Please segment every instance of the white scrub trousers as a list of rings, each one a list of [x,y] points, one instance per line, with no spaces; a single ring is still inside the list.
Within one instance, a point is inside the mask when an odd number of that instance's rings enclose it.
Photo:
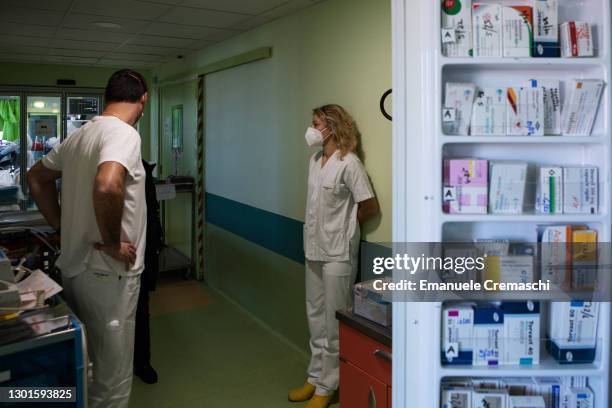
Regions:
[[[128,408],[133,374],[133,354],[135,330],[135,315],[140,286],[140,276],[119,276],[114,272],[92,269],[88,269],[72,278],[63,278],[64,298],[85,325],[88,347],[89,359],[93,364],[93,377],[88,387],[88,408]]]
[[[336,310],[347,309],[352,306],[352,289],[355,281],[357,269],[357,261],[349,262],[326,262],[306,260],[306,306],[310,335],[311,360],[308,369],[308,382],[316,387],[315,395],[326,396],[332,395],[338,388],[339,382],[339,327],[335,315]]]

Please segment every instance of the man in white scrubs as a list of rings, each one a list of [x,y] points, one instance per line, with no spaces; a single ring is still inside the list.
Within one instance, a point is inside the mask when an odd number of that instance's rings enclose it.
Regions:
[[[145,78],[133,70],[121,70],[111,75],[105,93],[106,106],[103,113],[82,126],[31,168],[28,177],[31,195],[49,224],[61,232],[61,254],[57,264],[62,272],[63,296],[85,325],[90,359],[93,364],[93,379],[88,388],[89,408],[119,408],[128,407],[132,379],[135,313],[139,291],[145,246],[146,215],[145,194],[145,174],[141,159],[141,139],[134,126],[142,116],[148,96]],[[61,206],[56,183],[61,178]]]

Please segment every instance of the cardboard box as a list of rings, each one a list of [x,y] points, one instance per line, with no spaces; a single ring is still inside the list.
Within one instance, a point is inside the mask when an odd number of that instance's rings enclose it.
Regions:
[[[599,308],[599,304],[595,302],[571,301],[573,302],[550,302],[550,315],[555,317],[549,320],[547,347],[550,355],[554,357],[560,364],[581,364],[590,363],[594,361],[597,344],[597,335]]]
[[[597,167],[563,167],[563,212],[567,214],[597,214],[598,210],[599,175]]]
[[[539,302],[529,302],[502,302],[502,307],[504,315],[504,342],[503,364],[527,366],[538,365],[540,361],[540,306]]]
[[[383,293],[374,289],[374,280],[361,282],[354,285],[354,299],[353,312],[358,315],[386,327],[390,327],[392,323],[392,303],[384,299]]]
[[[598,272],[596,268],[598,264],[598,255],[597,232],[592,230],[578,230],[572,232],[572,289],[581,290],[593,290],[596,284]]]
[[[586,79],[574,81],[569,92],[569,96],[566,100],[562,116],[562,134],[566,136],[590,136],[598,111],[601,98],[605,84],[603,80],[593,79]]]
[[[503,57],[531,57],[533,46],[532,32],[533,34],[533,9],[529,6],[504,6],[502,9],[503,21],[502,25],[503,29]]]
[[[500,390],[475,390],[472,395],[473,408],[507,408],[508,400],[508,395],[506,391]]]
[[[544,103],[544,135],[561,135],[561,111],[560,88],[560,81],[550,79],[540,80],[534,79],[530,81],[531,87],[538,87],[542,90]]]
[[[490,280],[499,283],[532,283],[534,280],[534,270],[533,266],[534,258],[530,255],[509,255],[505,256],[487,256],[485,263],[484,280]]]
[[[443,130],[446,135],[468,135],[472,116],[472,112],[476,90],[476,85],[468,83],[452,83],[448,82],[445,88],[445,100],[442,115],[442,124]]]
[[[470,134],[474,136],[502,136],[506,134],[506,111],[507,107],[506,100],[506,92],[504,88],[485,88],[477,91],[472,111],[471,130]]]
[[[473,365],[478,366],[496,366],[500,364],[503,353],[504,321],[504,316],[502,310],[493,306],[478,306],[474,308],[474,338]]]
[[[539,231],[539,242],[541,243],[540,254],[541,278],[544,281],[548,280],[553,284],[560,286],[561,288],[568,289],[571,287],[571,248],[572,226],[566,225],[560,226],[551,226],[541,227]]]
[[[536,395],[536,384],[533,378],[527,377],[507,377],[503,378],[504,388],[508,391],[509,395],[514,396],[521,396]]]
[[[449,387],[442,390],[442,408],[472,408],[472,390],[468,388]]]
[[[593,40],[591,27],[589,23],[577,21],[571,21],[561,24],[560,28],[561,50],[561,54],[563,58],[576,57],[593,57],[594,53]]]
[[[541,396],[509,396],[509,408],[547,408],[545,402],[544,398]]]
[[[489,207],[490,213],[499,214],[521,214],[524,209],[524,204],[527,180],[528,164],[524,162],[500,162],[490,162],[490,170]]]
[[[539,167],[538,171],[536,191],[536,212],[544,214],[561,214],[563,209],[562,203],[563,197],[563,169],[560,167]]]
[[[508,87],[507,92],[507,135],[530,136],[544,136],[544,95],[540,87],[526,86],[524,87]]]
[[[520,87],[508,87],[507,90],[507,99],[506,97],[507,107],[506,111],[507,113],[507,118],[506,123],[507,129],[506,131],[507,135],[524,135],[519,109],[520,105],[519,97],[520,91]]]
[[[558,0],[533,0],[533,4],[534,20],[533,24],[534,28],[534,42],[533,57],[555,58],[560,56],[559,27],[559,21]]]
[[[533,83],[529,86],[520,88],[519,95],[519,115],[523,129],[523,135],[532,136],[544,136],[545,122],[544,115],[545,111],[544,100],[544,94],[542,90],[536,83]]]
[[[502,57],[502,7],[497,4],[492,4],[474,3],[472,7],[472,12],[474,36],[474,40],[473,53],[474,57]]]
[[[472,379],[472,386],[474,389],[493,390],[505,390],[504,383],[501,378],[489,377],[477,377]]]
[[[567,395],[568,399],[568,403],[567,407],[576,408],[594,408],[594,395],[591,389],[586,387],[584,388],[569,388]]]
[[[540,395],[544,398],[547,408],[560,408],[561,400],[562,383],[558,377],[537,377],[534,379],[535,383],[535,394]]]
[[[443,389],[458,388],[473,389],[472,381],[472,377],[450,377],[452,378],[444,377],[441,382]]]
[[[486,160],[468,159],[448,159],[444,161],[444,177],[443,208],[445,212],[453,214],[487,214],[488,175],[488,164]]]
[[[442,46],[443,55],[450,57],[471,57],[472,51],[472,28],[471,5],[471,0],[443,0],[441,7],[441,22],[443,31]],[[445,29],[452,38],[448,39],[444,39]]]
[[[442,359],[443,364],[472,364],[473,356],[473,345],[474,313],[472,304],[459,304],[457,305],[444,305],[442,312],[443,320]]]

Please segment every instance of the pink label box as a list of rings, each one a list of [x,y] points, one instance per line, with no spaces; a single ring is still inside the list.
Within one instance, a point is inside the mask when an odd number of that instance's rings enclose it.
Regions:
[[[486,214],[488,202],[488,161],[475,159],[448,159],[444,161],[444,177],[443,208],[446,213],[457,214]]]

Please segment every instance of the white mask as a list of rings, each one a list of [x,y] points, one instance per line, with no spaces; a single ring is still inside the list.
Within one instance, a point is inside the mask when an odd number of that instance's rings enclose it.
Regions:
[[[308,127],[308,128],[305,134],[305,138],[307,143],[309,147],[315,147],[322,146],[324,142],[325,138],[323,136],[322,132],[312,127]]]

